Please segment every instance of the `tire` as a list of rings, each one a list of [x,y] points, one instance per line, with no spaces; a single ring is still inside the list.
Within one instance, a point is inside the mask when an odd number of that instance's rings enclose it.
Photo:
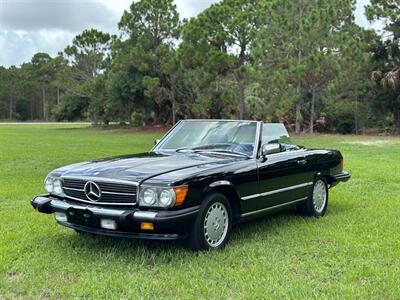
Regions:
[[[328,205],[328,200],[329,196],[327,183],[325,177],[316,177],[309,195],[306,201],[297,207],[299,212],[307,216],[321,217],[325,215]]]
[[[188,247],[195,251],[206,250],[214,250],[223,248],[229,239],[232,228],[232,211],[228,200],[223,194],[217,193],[212,193],[205,198],[201,206],[200,210],[185,242]]]

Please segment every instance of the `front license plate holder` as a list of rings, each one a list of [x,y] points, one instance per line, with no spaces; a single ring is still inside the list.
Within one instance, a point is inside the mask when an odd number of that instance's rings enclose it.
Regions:
[[[71,207],[67,210],[67,218],[70,223],[82,225],[87,226],[91,226],[93,227],[98,226],[98,220],[94,217],[93,212],[87,209],[79,209]]]

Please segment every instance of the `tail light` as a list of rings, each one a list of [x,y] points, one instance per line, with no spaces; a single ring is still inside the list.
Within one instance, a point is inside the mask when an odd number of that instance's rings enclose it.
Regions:
[[[339,165],[341,170],[343,170],[344,166],[344,159],[340,159],[340,161]]]

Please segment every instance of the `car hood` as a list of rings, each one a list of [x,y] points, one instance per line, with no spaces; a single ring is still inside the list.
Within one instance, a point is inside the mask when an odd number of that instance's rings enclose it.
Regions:
[[[146,153],[108,158],[75,164],[67,166],[54,170],[50,175],[58,176],[79,177],[83,176],[93,178],[108,178],[132,181],[141,182],[155,176],[178,170],[204,165],[205,169],[214,168],[219,164],[226,164],[242,158],[231,157],[219,155],[215,156],[204,155],[195,153],[151,153]]]

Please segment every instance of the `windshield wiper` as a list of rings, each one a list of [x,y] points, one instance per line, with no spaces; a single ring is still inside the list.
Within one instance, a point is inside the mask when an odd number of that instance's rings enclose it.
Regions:
[[[226,146],[227,147],[233,145],[230,143],[212,143],[214,144],[209,144],[192,147],[184,147],[178,148],[174,151],[178,152],[188,150],[192,150],[192,151],[196,150],[205,149],[211,149],[217,147],[222,147]]]
[[[191,147],[182,147],[175,150],[177,152],[184,151],[188,151],[198,153],[204,152],[213,153],[218,153],[227,154],[245,157],[250,159],[250,156],[246,154],[239,152],[230,150],[218,149],[214,149],[212,148],[221,147],[228,147],[232,145],[234,143],[215,143],[213,144],[208,144],[199,146]]]
[[[221,150],[215,149],[217,150],[208,150],[210,151],[204,150],[196,150],[193,152],[200,153],[216,153],[227,154],[232,155],[239,156],[247,158],[250,158],[250,156],[246,154],[240,152],[228,150]]]

